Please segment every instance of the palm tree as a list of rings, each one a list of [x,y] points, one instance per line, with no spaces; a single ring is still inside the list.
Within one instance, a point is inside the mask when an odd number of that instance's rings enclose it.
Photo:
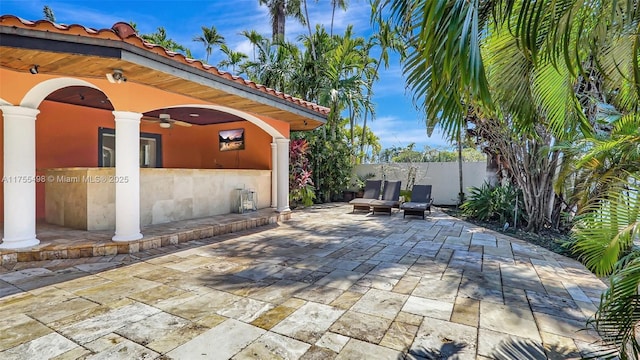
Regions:
[[[334,24],[335,12],[337,7],[341,8],[345,12],[348,6],[348,1],[346,0],[331,0],[332,10],[331,20],[330,29],[330,35],[333,36],[333,28]]]
[[[221,44],[221,51],[228,57],[225,59],[220,61],[217,66],[226,68],[231,67],[232,73],[236,75],[236,66],[240,65],[244,60],[248,58],[246,54],[239,52],[234,51],[225,44]]]
[[[173,40],[168,37],[166,31],[164,27],[159,27],[155,33],[141,35],[141,38],[149,43],[158,45],[168,50],[176,52],[184,52],[187,57],[192,57],[191,53],[189,49],[177,43]],[[133,24],[134,29],[136,29],[134,22]]]
[[[56,21],[55,16],[53,11],[49,6],[45,5],[43,8],[43,14],[45,19],[53,23],[57,22]]]
[[[252,45],[253,53],[252,61],[256,61],[256,46],[263,41],[263,36],[256,31],[254,30],[245,30],[240,33],[240,34],[246,37]]]
[[[208,28],[202,25],[202,35],[196,36],[193,39],[193,41],[202,43],[205,47],[206,54],[206,62],[209,63],[209,57],[211,54],[214,46],[220,46],[225,44],[225,40],[223,36],[219,34],[214,25]]]
[[[259,5],[266,5],[269,9],[270,16],[272,27],[272,41],[274,42],[283,41],[285,34],[285,27],[286,17],[292,17],[298,20],[301,24],[306,25],[306,20],[301,10],[301,4],[300,0],[259,0]]]

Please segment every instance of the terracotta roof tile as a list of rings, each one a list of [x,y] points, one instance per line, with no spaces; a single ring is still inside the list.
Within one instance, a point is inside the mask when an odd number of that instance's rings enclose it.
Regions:
[[[103,39],[121,41],[171,59],[194,67],[223,78],[227,79],[268,94],[302,106],[319,113],[325,115],[329,113],[330,109],[305,100],[288,95],[276,90],[218,69],[214,66],[203,63],[199,60],[188,58],[182,54],[165,49],[161,46],[149,43],[142,39],[130,25],[124,22],[119,22],[113,25],[111,29],[95,29],[76,24],[68,25],[58,24],[45,20],[31,21],[25,20],[13,15],[2,15],[0,18],[0,26],[10,26],[24,28],[67,34],[71,34],[90,37],[97,37]]]

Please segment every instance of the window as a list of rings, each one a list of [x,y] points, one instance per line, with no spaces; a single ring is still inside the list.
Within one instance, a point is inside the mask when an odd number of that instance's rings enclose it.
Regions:
[[[139,155],[141,168],[162,168],[162,157],[161,134],[140,133],[140,151]],[[98,167],[115,167],[116,156],[115,137],[115,130],[107,128],[99,128],[98,139]]]

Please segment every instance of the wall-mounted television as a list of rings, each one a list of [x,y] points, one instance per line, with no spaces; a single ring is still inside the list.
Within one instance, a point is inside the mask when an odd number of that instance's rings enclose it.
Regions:
[[[244,129],[232,129],[230,130],[225,130],[219,131],[219,150],[222,151],[245,150],[245,144]]]

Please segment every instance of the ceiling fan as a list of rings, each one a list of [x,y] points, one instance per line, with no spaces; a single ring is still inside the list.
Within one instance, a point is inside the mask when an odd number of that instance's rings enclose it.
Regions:
[[[158,114],[158,118],[146,116],[142,117],[142,121],[158,123],[161,128],[171,128],[173,124],[186,127],[191,127],[192,124],[179,120],[171,119],[170,114],[164,113]]]

